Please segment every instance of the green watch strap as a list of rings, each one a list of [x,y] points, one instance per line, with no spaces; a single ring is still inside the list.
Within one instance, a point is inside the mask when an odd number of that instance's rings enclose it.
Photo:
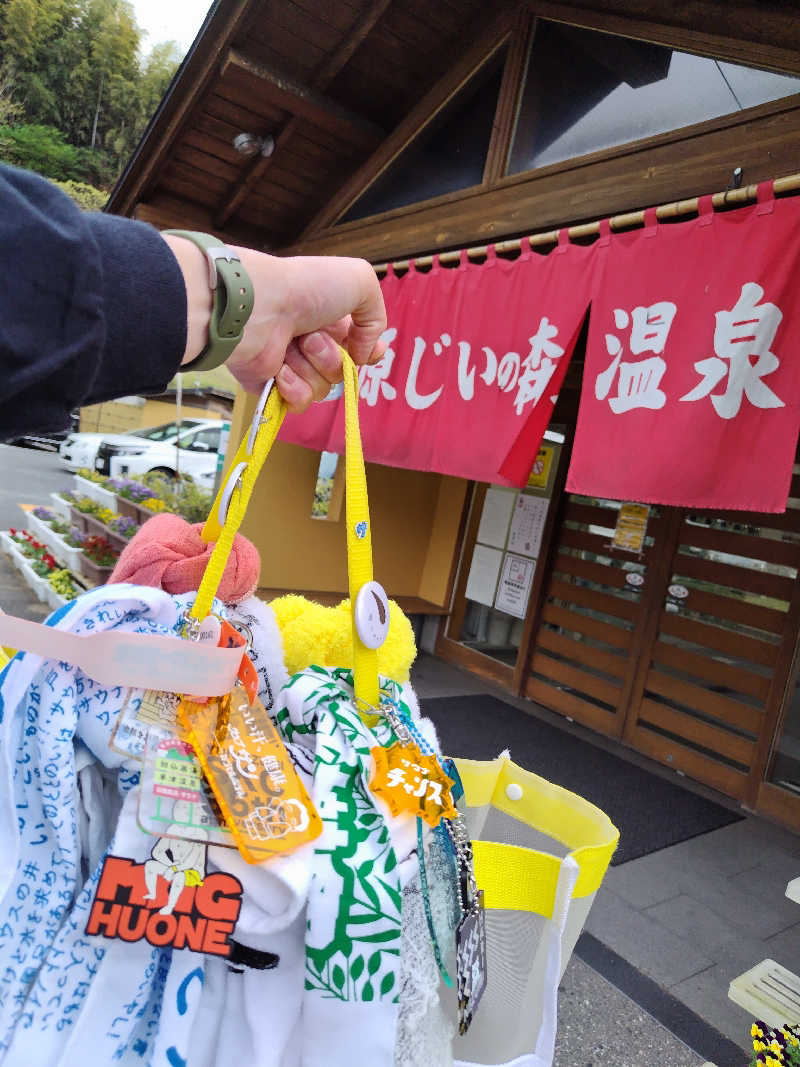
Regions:
[[[211,289],[213,293],[213,305],[209,321],[209,341],[199,356],[181,368],[182,372],[187,370],[202,371],[214,369],[226,362],[242,338],[245,325],[251,315],[254,304],[254,291],[252,282],[237,255],[220,240],[210,235],[199,232],[170,229],[162,232],[189,240],[204,252],[209,264]]]

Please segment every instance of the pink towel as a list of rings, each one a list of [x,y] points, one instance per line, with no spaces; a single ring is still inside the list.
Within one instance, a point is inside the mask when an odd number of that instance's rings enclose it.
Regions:
[[[109,579],[109,584],[127,582],[159,588],[171,594],[180,594],[197,590],[214,546],[203,541],[200,535],[203,523],[190,524],[175,514],[161,513],[148,520],[124,549]],[[260,573],[260,557],[254,544],[237,533],[217,595],[224,603],[238,603],[254,592],[257,587]]]

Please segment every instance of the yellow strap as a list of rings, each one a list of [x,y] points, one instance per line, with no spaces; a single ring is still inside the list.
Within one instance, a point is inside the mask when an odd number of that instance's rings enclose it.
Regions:
[[[270,392],[253,446],[252,454],[248,456],[247,448],[248,440],[246,435],[238,449],[230,470],[234,469],[239,462],[248,462],[241,478],[241,488],[235,489],[231,497],[224,525],[220,526],[218,515],[221,499],[225,489],[225,481],[212,507],[211,513],[202,531],[203,540],[216,542],[201,582],[191,614],[197,620],[204,620],[211,610],[212,602],[221,581],[233,544],[234,538],[242,522],[259,473],[273,444],[286,412],[286,403],[274,387]]]
[[[358,373],[348,354],[341,348],[343,365],[345,407],[346,469],[346,511],[349,584],[352,619],[355,694],[359,701],[372,707],[378,707],[380,697],[377,668],[377,651],[366,648],[357,634],[355,623],[355,605],[359,589],[373,578],[372,549],[366,480],[358,417]],[[286,405],[276,389],[272,388],[253,443],[252,454],[248,453],[249,428],[234,457],[202,532],[204,541],[216,543],[202,580],[190,615],[201,621],[209,614],[237,533],[242,522],[258,475],[274,442],[286,412]],[[241,462],[247,465],[241,477],[241,487],[233,491],[224,524],[219,522],[219,509],[229,475]],[[379,717],[364,715],[368,725],[374,725]]]
[[[355,367],[349,357],[343,359],[344,379],[346,459],[346,511],[349,588],[351,607],[355,694],[357,699],[370,707],[378,708],[380,698],[377,665],[377,651],[365,647],[358,634],[355,619],[355,608],[358,592],[366,583],[373,580],[372,548],[366,479],[358,416],[358,375]],[[378,716],[361,715],[371,727],[378,721]]]
[[[567,846],[580,869],[573,896],[577,898],[589,896],[599,888],[619,838],[619,832],[602,811],[580,797],[518,766],[505,756],[493,761],[456,760],[468,808],[493,807]],[[558,857],[545,852],[497,842],[474,841],[475,876],[487,908],[531,911],[548,917],[552,915],[561,861]],[[508,794],[508,785],[518,786]]]

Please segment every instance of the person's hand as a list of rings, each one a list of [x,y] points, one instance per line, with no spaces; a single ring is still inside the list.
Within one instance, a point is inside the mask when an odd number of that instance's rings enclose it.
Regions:
[[[226,365],[246,391],[258,393],[269,378],[275,377],[278,388],[292,411],[304,411],[312,401],[324,399],[333,384],[342,380],[341,358],[336,342],[342,343],[357,364],[376,363],[382,356],[386,346],[378,339],[386,327],[386,314],[377,277],[367,261],[337,257],[308,257],[280,258],[243,248],[235,249],[252,280],[256,301],[242,339]],[[212,304],[206,257],[193,243],[171,235],[163,235],[178,260],[186,283],[188,320],[187,343],[182,363],[188,363],[200,353],[207,342],[208,323]]]

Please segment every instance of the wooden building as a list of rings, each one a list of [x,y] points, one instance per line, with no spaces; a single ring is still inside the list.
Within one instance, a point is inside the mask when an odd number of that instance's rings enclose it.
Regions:
[[[800,184],[800,24],[796,5],[769,0],[529,0],[436,0],[218,0],[110,200],[110,209],[154,223],[216,232],[222,239],[279,252],[363,255],[377,265],[467,248],[476,260],[489,240],[510,253],[521,234],[553,242],[553,227],[574,227],[659,204],[661,217],[692,209],[681,202],[709,192],[743,204],[761,180],[787,178],[775,188],[789,191]],[[791,825],[800,828],[800,697],[797,654],[800,617],[800,468],[796,467],[789,511],[777,516],[653,507],[634,585],[628,556],[608,546],[618,505],[566,494],[564,485],[581,379],[581,341],[553,417],[550,468],[537,493],[549,501],[541,551],[524,620],[483,609],[469,597],[469,576],[490,487],[434,474],[372,466],[369,473],[378,578],[410,611],[438,620],[437,653]],[[343,523],[310,518],[319,456],[284,443],[270,461],[245,530],[262,551],[264,586],[331,597],[346,590]],[[252,400],[237,398],[232,441],[252,412]]]

